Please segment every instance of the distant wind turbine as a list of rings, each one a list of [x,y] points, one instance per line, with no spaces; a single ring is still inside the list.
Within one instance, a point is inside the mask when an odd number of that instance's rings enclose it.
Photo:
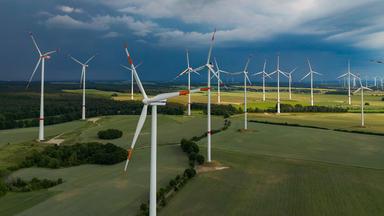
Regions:
[[[38,46],[32,33],[30,33],[30,36],[36,49],[37,50],[39,55],[39,59],[29,80],[26,88],[28,88],[31,82],[34,75],[41,63],[41,89],[40,106],[39,127],[39,138],[38,136],[39,141],[43,141],[44,139],[44,86],[45,66],[45,61],[50,59],[51,57],[50,55],[57,52],[57,50],[44,53],[41,52]]]
[[[233,75],[243,74],[244,76],[244,130],[247,130],[247,83],[248,81],[250,85],[252,84],[249,78],[248,73],[248,68],[251,58],[252,57],[248,57],[243,71],[239,72],[231,73],[227,73]]]
[[[338,77],[338,79],[343,77],[343,78],[347,77],[348,91],[348,104],[351,105],[351,77],[356,78],[356,75],[352,74],[350,68],[350,62],[348,59],[348,72]]]
[[[86,74],[86,70],[89,66],[88,63],[92,61],[96,56],[97,55],[94,55],[91,57],[84,63],[81,62],[72,56],[70,55],[68,56],[74,61],[82,66],[82,70],[80,82],[82,86],[83,90],[82,105],[82,120],[85,120],[85,108],[86,110],[85,101],[85,90]]]
[[[289,85],[289,100],[292,100],[292,93],[291,89],[292,81],[292,75],[297,68],[294,68],[291,72],[287,73],[288,77]]]
[[[373,90],[369,88],[362,85],[362,82],[360,78],[359,77],[360,88],[359,88],[353,93],[356,93],[360,91],[361,91],[361,127],[364,127],[365,126],[364,113],[364,89],[367,90],[371,91]]]
[[[313,71],[309,60],[307,57],[307,60],[309,67],[310,70],[309,73],[308,73],[300,80],[304,80],[306,77],[310,76],[311,90],[311,106],[314,106],[314,102],[313,87],[313,74],[321,75],[320,73]]]
[[[195,71],[199,71],[205,69],[206,67],[207,71],[207,77],[208,91],[207,112],[207,126],[208,124],[207,131],[207,162],[211,162],[211,137],[212,133],[211,126],[211,73],[221,82],[220,78],[219,78],[214,70],[213,65],[211,62],[211,56],[215,37],[216,29],[215,29],[212,36],[210,45],[206,64],[199,67],[195,69]]]
[[[229,72],[222,70],[219,68],[216,58],[214,58],[216,69],[216,73],[218,78],[217,83],[217,100],[220,105],[221,101],[221,93],[220,89],[222,85],[224,85],[222,81],[221,82],[221,78],[220,74],[223,73],[229,73]]]
[[[200,74],[193,69],[190,65],[189,56],[189,52],[190,51],[186,50],[187,68],[177,75],[175,79],[176,79],[185,74],[189,75],[188,76],[188,90],[191,90],[191,74],[192,72],[197,74],[200,75]],[[192,115],[191,114],[191,94],[188,94],[188,116]]]
[[[268,75],[272,75],[276,73],[277,75],[277,91],[278,95],[277,100],[277,112],[279,115],[280,111],[280,102],[281,104],[280,95],[280,74],[285,75],[283,76],[289,77],[285,74],[286,73],[280,70],[279,56],[277,56],[277,66],[276,71],[273,72]]]
[[[266,99],[265,90],[265,78],[267,77],[271,78],[267,72],[266,71],[266,66],[267,62],[266,60],[264,61],[263,70],[257,73],[250,75],[252,76],[261,75],[262,77],[262,85],[263,97],[263,101],[267,100]]]

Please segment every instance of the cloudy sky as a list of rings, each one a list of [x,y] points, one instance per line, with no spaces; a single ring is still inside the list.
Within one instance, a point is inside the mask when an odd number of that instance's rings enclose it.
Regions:
[[[347,60],[351,58],[352,70],[370,77],[384,75],[384,65],[370,63],[370,59],[384,59],[384,0],[273,0],[265,1],[243,0],[66,0],[0,0],[0,22],[1,26],[0,43],[0,80],[28,80],[38,56],[28,35],[29,30],[33,32],[41,48],[46,51],[60,48],[60,53],[54,56],[47,64],[46,76],[48,80],[79,80],[81,68],[66,57],[69,53],[83,61],[95,53],[99,54],[89,69],[88,79],[96,80],[125,80],[130,78],[128,71],[124,71],[119,65],[127,64],[123,50],[124,42],[128,44],[135,62],[143,62],[138,71],[143,80],[170,80],[180,71],[185,68],[185,49],[189,49],[192,66],[198,66],[204,63],[213,29],[217,28],[216,41],[214,55],[223,69],[237,71],[242,68],[247,57],[251,54],[253,58],[249,69],[251,73],[260,71],[265,58],[268,62],[267,69],[272,72],[276,64],[276,55],[280,54],[282,68],[287,71],[297,67],[296,80],[303,76],[308,69],[305,58],[309,57],[315,70],[325,75],[321,79],[332,80],[346,70]]]

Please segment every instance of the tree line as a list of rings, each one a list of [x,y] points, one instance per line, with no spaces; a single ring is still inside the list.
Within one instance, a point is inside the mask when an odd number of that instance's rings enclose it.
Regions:
[[[39,179],[35,177],[28,181],[20,178],[12,179],[11,181],[5,182],[1,180],[0,181],[0,197],[4,195],[8,192],[27,192],[50,188],[63,183],[63,180],[60,178],[56,179],[58,180],[40,179]]]
[[[6,106],[0,106],[0,129],[5,129],[29,127],[37,126],[40,123],[38,119],[40,110],[40,95],[33,93],[28,94],[16,93],[0,93],[0,104],[6,104]],[[57,93],[55,94],[46,94],[45,99],[45,124],[48,125],[77,120],[81,118],[81,112],[82,96],[78,94],[66,93]],[[87,117],[92,117],[106,115],[140,115],[142,108],[142,101],[117,101],[103,97],[87,96]],[[175,103],[167,103],[167,105],[159,107],[158,112],[162,114],[173,115],[183,115],[185,107],[184,105]],[[148,112],[152,112],[150,108]]]

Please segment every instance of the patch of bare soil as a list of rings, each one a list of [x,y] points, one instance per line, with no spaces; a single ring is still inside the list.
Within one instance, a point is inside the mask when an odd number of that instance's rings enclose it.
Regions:
[[[196,169],[197,173],[201,173],[208,172],[218,171],[230,168],[228,167],[223,165],[216,161],[212,161],[212,162],[197,166]]]
[[[51,139],[45,142],[45,143],[50,144],[54,144],[59,145],[66,140],[62,139],[59,139],[59,138],[62,134],[57,135],[59,136],[54,137]]]
[[[95,118],[91,118],[87,119],[88,122],[92,122],[92,123],[96,124],[96,122],[102,118],[99,117],[93,117]]]

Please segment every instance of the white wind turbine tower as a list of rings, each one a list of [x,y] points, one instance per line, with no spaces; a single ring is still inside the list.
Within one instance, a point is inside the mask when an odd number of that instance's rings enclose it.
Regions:
[[[278,95],[277,100],[277,112],[279,115],[280,111],[280,102],[281,104],[280,95],[280,74],[285,75],[283,76],[289,77],[284,73],[286,72],[281,71],[280,68],[279,60],[279,56],[277,56],[277,66],[276,71],[273,72],[268,75],[272,75],[276,73],[277,75],[277,91]]]
[[[156,192],[157,158],[157,106],[161,106],[166,104],[167,99],[181,95],[185,95],[191,92],[197,92],[204,89],[196,89],[191,91],[187,90],[169,93],[165,93],[157,95],[153,97],[149,98],[146,93],[139,78],[136,70],[129,53],[127,48],[125,48],[129,63],[131,67],[134,78],[144,99],[142,101],[144,105],[138,122],[131,146],[128,150],[128,154],[127,159],[124,170],[126,171],[129,162],[131,158],[134,147],[139,136],[146,119],[147,114],[148,106],[152,106],[152,111],[151,115],[152,119],[151,126],[151,150],[150,173],[150,205],[149,210],[150,216],[156,216],[156,208],[157,204],[156,197],[157,190]]]
[[[131,100],[134,100],[134,86],[133,88],[134,82],[134,78],[133,74],[132,69],[124,65],[120,65],[121,67],[130,71],[131,71],[131,90],[130,94],[131,96]],[[135,66],[136,70],[141,64],[141,62]]]
[[[365,126],[364,113],[364,89],[367,90],[368,90],[372,91],[373,90],[369,88],[362,85],[362,82],[360,76],[359,78],[360,88],[359,88],[353,93],[358,93],[356,92],[361,91],[361,127],[364,127]]]
[[[265,59],[263,67],[263,71],[261,71],[257,73],[250,75],[252,76],[261,75],[262,77],[262,84],[263,86],[262,85],[263,97],[263,101],[267,100],[266,99],[265,92],[265,78],[267,77],[271,78],[267,72],[266,74],[266,65],[267,61]]]
[[[347,77],[348,91],[348,104],[351,105],[351,77],[353,77],[355,82],[356,75],[355,77],[355,75],[351,73],[350,66],[350,62],[348,59],[348,72],[338,77],[338,79],[343,77],[343,78]]]
[[[176,79],[181,76],[185,74],[189,75],[188,76],[188,90],[191,90],[191,72],[195,73],[199,75],[201,75],[195,71],[190,65],[189,58],[189,54],[188,50],[186,50],[187,68],[179,74],[177,76],[175,79]],[[191,94],[188,94],[188,116],[192,115],[191,114]]]
[[[292,84],[292,75],[297,68],[294,68],[291,72],[287,73],[288,77],[289,87],[289,100],[292,100],[291,86]]]
[[[247,130],[247,83],[248,81],[251,86],[252,84],[249,78],[248,73],[248,68],[251,58],[252,57],[248,57],[248,58],[243,71],[241,72],[244,76],[244,130]]]
[[[314,106],[314,102],[313,89],[313,74],[321,75],[320,73],[313,71],[309,60],[307,57],[307,60],[309,67],[310,70],[309,73],[304,76],[301,80],[303,80],[307,77],[310,76],[311,90],[311,106]]]
[[[205,68],[207,68],[207,81],[208,89],[207,87],[208,93],[207,112],[207,125],[208,123],[207,132],[207,142],[208,140],[207,147],[207,162],[211,162],[211,132],[212,134],[211,127],[211,73],[221,82],[220,78],[218,77],[213,68],[213,64],[211,62],[211,57],[214,41],[216,30],[217,29],[215,29],[212,36],[206,64],[195,69],[195,71],[199,71]]]
[[[97,55],[94,55],[91,57],[84,63],[81,62],[72,56],[70,55],[68,56],[74,61],[82,66],[82,70],[80,82],[82,86],[83,90],[82,105],[82,120],[85,120],[85,108],[86,110],[85,101],[85,89],[86,75],[86,71],[89,66],[88,63],[92,61],[96,56]]]
[[[57,50],[44,53],[41,52],[36,42],[32,33],[30,33],[30,36],[33,42],[33,43],[39,54],[39,59],[29,80],[26,88],[28,88],[32,79],[34,75],[41,63],[41,90],[40,107],[39,126],[39,138],[38,136],[39,141],[43,141],[44,139],[44,85],[45,65],[45,61],[51,58],[51,56],[50,55],[56,52],[57,52]]]
[[[223,83],[220,76],[221,72],[226,73],[230,73],[225,71],[224,71],[220,69],[216,60],[216,58],[214,58],[216,69],[217,79],[218,77],[217,84],[217,100],[220,105],[221,101],[221,86]]]

